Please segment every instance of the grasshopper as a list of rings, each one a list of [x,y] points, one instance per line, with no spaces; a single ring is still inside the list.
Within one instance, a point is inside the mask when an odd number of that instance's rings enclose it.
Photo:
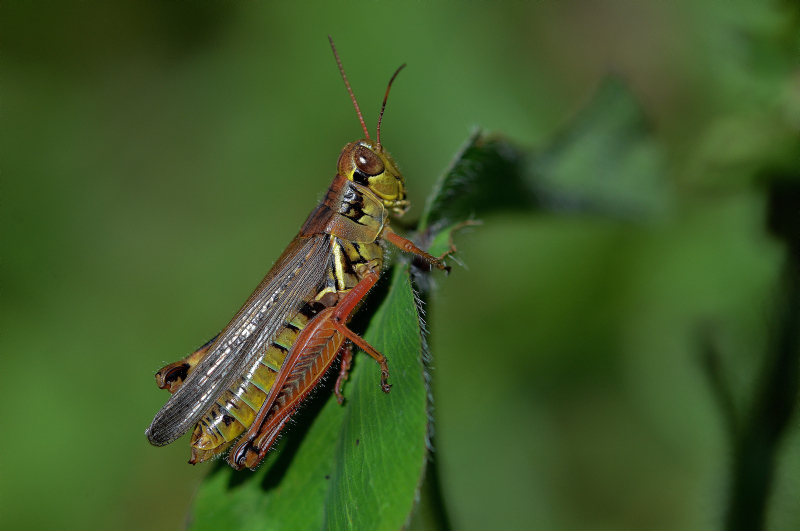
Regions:
[[[182,360],[165,366],[155,375],[158,386],[172,394],[145,432],[150,443],[158,447],[171,443],[191,429],[191,465],[208,460],[229,451],[227,461],[234,469],[255,468],[263,459],[290,418],[340,355],[341,365],[334,392],[340,405],[343,401],[341,388],[352,360],[352,344],[362,349],[381,366],[381,390],[390,392],[388,359],[346,326],[350,318],[382,274],[386,242],[413,254],[440,270],[450,271],[441,259],[428,254],[392,230],[388,217],[390,212],[399,217],[408,210],[405,183],[395,161],[381,143],[380,128],[391,84],[404,65],[397,69],[388,84],[377,125],[376,139],[372,141],[334,44],[329,36],[334,56],[366,137],[346,145],[339,156],[336,176],[320,204],[309,215],[302,228],[231,322],[205,345]]]

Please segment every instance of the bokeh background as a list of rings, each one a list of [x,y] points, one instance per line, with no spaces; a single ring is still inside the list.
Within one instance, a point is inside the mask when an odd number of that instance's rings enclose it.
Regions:
[[[475,125],[504,135],[526,149],[538,149],[565,128],[611,72],[626,83],[642,108],[665,172],[661,207],[634,220],[544,211],[497,213],[457,242],[466,266],[440,282],[428,315],[435,369],[436,456],[452,524],[459,529],[717,529],[723,526],[736,475],[736,437],[727,410],[746,427],[770,363],[786,250],[766,229],[767,189],[774,176],[796,175],[800,101],[798,11],[790,2],[578,2],[516,3],[4,2],[0,10],[2,206],[0,427],[0,527],[6,529],[173,529],[182,525],[192,494],[208,467],[188,467],[185,441],[160,449],[149,447],[142,432],[167,396],[153,385],[153,372],[198,347],[226,323],[262,277],[329,185],[340,148],[362,134],[326,41],[332,33],[369,126],[373,129],[387,80],[400,63],[409,63],[392,90],[382,138],[404,171],[416,215],[435,180]],[[800,423],[796,393],[786,393],[791,418],[762,465],[772,469],[766,519],[770,529],[800,529]],[[708,369],[709,343],[718,368]]]

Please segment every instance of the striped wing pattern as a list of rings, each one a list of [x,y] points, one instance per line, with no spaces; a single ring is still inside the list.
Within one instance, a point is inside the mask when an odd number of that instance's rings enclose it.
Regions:
[[[317,293],[323,280],[330,256],[330,238],[326,235],[316,235],[308,238],[296,238],[242,308],[215,340],[208,353],[189,375],[184,383],[171,397],[158,413],[145,433],[152,445],[161,446],[171,443],[189,430],[203,415],[223,392],[250,367],[285,325],[286,318],[294,313]]]

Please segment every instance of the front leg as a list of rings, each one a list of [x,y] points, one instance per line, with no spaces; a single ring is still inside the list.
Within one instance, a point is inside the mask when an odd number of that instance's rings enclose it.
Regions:
[[[441,258],[437,258],[422,250],[409,240],[400,236],[396,233],[387,225],[383,228],[382,237],[403,251],[417,255],[431,265],[449,274],[450,267],[445,265]]]

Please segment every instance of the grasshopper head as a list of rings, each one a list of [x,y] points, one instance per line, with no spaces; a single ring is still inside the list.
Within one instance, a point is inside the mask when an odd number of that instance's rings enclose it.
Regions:
[[[409,202],[406,198],[405,184],[401,173],[391,155],[374,141],[367,139],[363,139],[349,144],[343,149],[338,162],[338,170],[339,174],[356,183],[367,187],[382,201],[384,206],[400,216],[408,210]]]
[[[384,206],[399,216],[403,215],[409,208],[403,177],[391,156],[381,145],[381,123],[390,89],[395,78],[405,65],[401,65],[391,77],[385,93],[376,131],[376,142],[370,139],[369,133],[330,34],[328,38],[343,80],[351,98],[366,138],[349,144],[343,149],[338,162],[338,173],[351,181],[366,187],[378,197]]]

